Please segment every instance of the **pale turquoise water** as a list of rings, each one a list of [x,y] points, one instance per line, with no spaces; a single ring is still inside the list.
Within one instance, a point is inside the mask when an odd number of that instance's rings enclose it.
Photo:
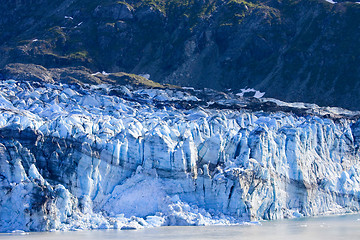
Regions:
[[[50,233],[32,233],[24,235],[14,234],[0,234],[0,239],[29,240],[92,240],[125,239],[132,239],[136,240],[145,239],[153,240],[158,239],[191,239],[217,239],[226,240],[230,239],[245,240],[270,240],[274,239],[278,240],[315,239],[333,240],[338,239],[355,240],[360,239],[360,215],[349,215],[345,216],[339,216],[286,220],[266,222],[262,222],[261,225],[224,226],[186,227],[164,227],[148,229],[123,231],[119,230],[95,231],[85,231],[58,233],[60,232]]]

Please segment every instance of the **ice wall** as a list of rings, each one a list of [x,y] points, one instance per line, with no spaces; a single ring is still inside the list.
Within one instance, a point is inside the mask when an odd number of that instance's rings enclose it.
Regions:
[[[24,230],[29,231],[106,228],[134,228],[165,225],[195,225],[236,223],[261,219],[273,219],[359,211],[360,170],[359,153],[360,125],[355,120],[343,119],[334,120],[315,116],[300,116],[281,112],[271,113],[242,110],[209,109],[197,107],[187,110],[171,105],[158,105],[157,99],[160,95],[162,103],[187,99],[193,103],[201,100],[177,90],[131,89],[120,88],[121,94],[114,95],[108,85],[97,89],[63,85],[56,85],[11,81],[4,81],[0,86],[0,231]]]

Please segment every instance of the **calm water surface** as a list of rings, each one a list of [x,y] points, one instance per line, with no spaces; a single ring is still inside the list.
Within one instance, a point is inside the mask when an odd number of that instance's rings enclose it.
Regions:
[[[164,227],[148,229],[123,231],[118,230],[63,232],[45,233],[32,233],[23,235],[19,234],[0,234],[0,240],[4,239],[25,240],[100,240],[127,239],[147,239],[151,240],[166,239],[191,239],[215,239],[228,240],[232,239],[243,240],[251,239],[252,240],[269,240],[273,239],[280,240],[293,240],[300,239],[304,240],[313,239],[323,239],[327,240],[344,239],[350,240],[355,239],[360,239],[360,215],[349,215],[345,216],[338,216],[287,220],[264,222],[259,225],[221,226],[187,227]]]

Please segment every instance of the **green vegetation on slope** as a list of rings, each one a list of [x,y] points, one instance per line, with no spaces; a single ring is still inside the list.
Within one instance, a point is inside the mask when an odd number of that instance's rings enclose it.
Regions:
[[[93,71],[124,72],[139,74],[149,73],[153,81],[180,85],[215,88],[219,89],[232,88],[254,87],[266,92],[266,96],[279,98],[284,100],[314,102],[323,105],[334,105],[356,108],[360,103],[353,100],[360,94],[360,69],[357,65],[360,61],[360,32],[358,27],[360,20],[360,5],[349,2],[331,4],[324,0],[171,0],[99,0],[95,1],[75,0],[35,0],[31,6],[26,1],[19,5],[9,0],[5,0],[0,9],[3,14],[0,23],[0,68],[12,62],[41,64],[46,67],[87,67]]]

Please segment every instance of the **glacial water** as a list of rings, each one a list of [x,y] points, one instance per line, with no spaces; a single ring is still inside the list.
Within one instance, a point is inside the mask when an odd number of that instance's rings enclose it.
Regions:
[[[274,239],[279,240],[314,239],[318,240],[321,239],[330,240],[345,239],[349,240],[354,239],[360,239],[360,214],[355,215],[335,216],[297,219],[262,222],[258,224],[251,224],[228,226],[222,226],[172,227],[163,227],[135,230],[103,230],[87,231],[65,232],[35,233],[22,233],[0,234],[0,239],[23,240],[82,240],[84,239],[89,240],[136,239],[146,239],[150,240],[169,239],[185,239],[189,240],[194,239],[219,239],[223,240],[238,239],[245,240],[249,239],[254,240],[270,240]]]

